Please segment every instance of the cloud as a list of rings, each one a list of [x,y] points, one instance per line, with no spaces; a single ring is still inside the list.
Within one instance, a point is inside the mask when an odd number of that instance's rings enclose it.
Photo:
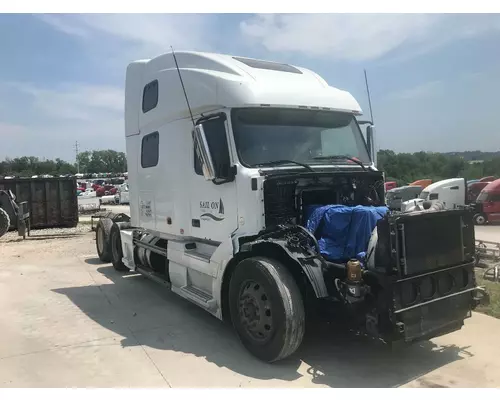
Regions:
[[[33,102],[34,111],[43,117],[69,120],[73,119],[91,121],[95,119],[97,115],[112,113],[122,114],[124,106],[124,95],[122,89],[110,86],[100,85],[90,85],[70,83],[62,83],[55,89],[40,88],[31,84],[19,83],[10,83],[9,85],[15,89],[30,96]]]
[[[50,89],[32,84],[14,82],[2,85],[2,92],[14,100],[9,108],[0,110],[0,126],[0,134],[4,137],[9,137],[8,143],[0,149],[0,159],[6,156],[27,155],[58,157],[68,160],[73,159],[72,148],[76,140],[81,144],[81,150],[107,148],[123,150],[125,142],[124,137],[123,115],[124,101],[122,89],[117,87],[68,83],[62,83]],[[22,113],[16,114],[19,104],[23,104]]]
[[[124,52],[127,57],[132,55],[139,58],[152,57],[170,50],[170,46],[177,48],[204,48],[209,47],[211,33],[215,32],[211,24],[213,19],[209,16],[193,14],[72,14],[70,15],[41,15],[40,20],[48,24],[56,30],[83,40],[89,46],[105,46],[107,50],[113,52],[113,48],[107,45],[111,42],[119,43],[119,52]]]
[[[82,150],[89,149],[111,148],[123,151],[125,146],[123,109],[124,105],[124,77],[127,64],[136,59],[151,58],[169,51],[171,45],[176,49],[211,50],[217,34],[217,28],[213,23],[218,19],[215,15],[177,14],[35,14],[35,18],[74,42],[77,47],[77,62],[85,74],[75,73],[74,78],[51,86],[45,84],[22,81],[12,82],[0,82],[0,115],[1,133],[9,137],[8,143],[0,146],[0,158],[15,155],[35,155],[49,157],[59,157],[70,160],[74,157],[73,146],[77,139]]]
[[[291,52],[301,53],[307,56],[358,62],[378,59],[398,49],[414,54],[425,52],[452,40],[477,36],[493,30],[500,30],[500,15],[487,15],[471,16],[436,14],[295,14],[291,15],[259,15],[248,18],[240,23],[240,32],[252,45],[265,47],[268,51]]]
[[[393,99],[404,100],[412,100],[431,97],[436,95],[442,93],[444,88],[444,83],[441,81],[430,81],[417,86],[413,88],[404,90],[392,94],[389,96]]]
[[[1,140],[8,137],[12,137],[12,136],[21,134],[25,132],[25,128],[21,125],[12,124],[0,122],[0,140]]]
[[[46,14],[36,14],[35,16],[44,22],[50,25],[57,30],[61,32],[69,35],[73,35],[83,37],[87,37],[89,32],[87,30],[72,23],[71,19],[64,19],[59,16]]]

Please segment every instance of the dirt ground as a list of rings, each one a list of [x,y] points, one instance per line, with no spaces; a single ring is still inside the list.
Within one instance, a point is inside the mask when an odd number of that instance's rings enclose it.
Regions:
[[[500,349],[496,346],[500,332],[500,320],[475,312],[460,331],[404,349],[391,351],[363,338],[356,338],[326,326],[318,332],[308,332],[303,345],[294,357],[273,365],[267,365],[255,359],[244,350],[230,328],[200,309],[140,275],[118,273],[108,264],[102,264],[96,259],[94,237],[87,224],[71,230],[34,231],[33,236],[23,241],[10,233],[0,240],[0,387],[396,387],[500,387]]]

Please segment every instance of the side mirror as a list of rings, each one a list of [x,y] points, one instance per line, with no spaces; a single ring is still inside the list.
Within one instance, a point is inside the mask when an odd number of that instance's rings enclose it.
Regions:
[[[376,168],[377,165],[377,155],[375,143],[375,127],[372,125],[368,125],[366,129],[366,133],[368,152],[369,150],[370,157]]]
[[[215,169],[214,165],[208,145],[203,125],[196,125],[193,131],[193,139],[196,151],[197,154],[201,162],[204,178],[207,180],[214,180],[216,176],[215,175]]]

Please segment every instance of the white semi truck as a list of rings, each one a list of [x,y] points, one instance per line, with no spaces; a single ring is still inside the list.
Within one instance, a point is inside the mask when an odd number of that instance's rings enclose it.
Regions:
[[[445,209],[455,209],[459,207],[464,207],[467,203],[467,184],[465,178],[452,178],[439,181],[431,184],[422,191],[417,199],[407,200],[401,204],[401,211],[407,211],[424,208],[423,204],[426,202],[431,205],[440,202]]]
[[[474,233],[471,214],[464,210],[395,214],[385,208],[383,172],[377,171],[373,127],[368,126],[365,140],[356,117],[362,114],[359,105],[350,93],[329,86],[326,81],[312,71],[290,65],[226,55],[180,51],[130,63],[126,71],[125,131],[130,189],[130,220],[101,219],[96,228],[96,249],[101,260],[112,263],[117,270],[141,272],[220,319],[230,321],[245,347],[257,357],[270,363],[289,356],[301,345],[308,315],[320,313],[388,342],[411,342],[459,329],[481,297],[474,277]]]

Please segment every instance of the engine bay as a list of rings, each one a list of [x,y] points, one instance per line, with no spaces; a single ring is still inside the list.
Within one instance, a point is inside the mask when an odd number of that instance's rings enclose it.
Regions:
[[[359,205],[364,206],[383,206],[385,202],[384,195],[384,182],[382,173],[375,171],[371,172],[359,172],[318,174],[311,177],[305,177],[299,174],[295,176],[270,176],[264,183],[265,224],[268,229],[282,225],[298,225],[305,226],[307,222],[307,211],[309,206],[341,205],[354,207]]]

